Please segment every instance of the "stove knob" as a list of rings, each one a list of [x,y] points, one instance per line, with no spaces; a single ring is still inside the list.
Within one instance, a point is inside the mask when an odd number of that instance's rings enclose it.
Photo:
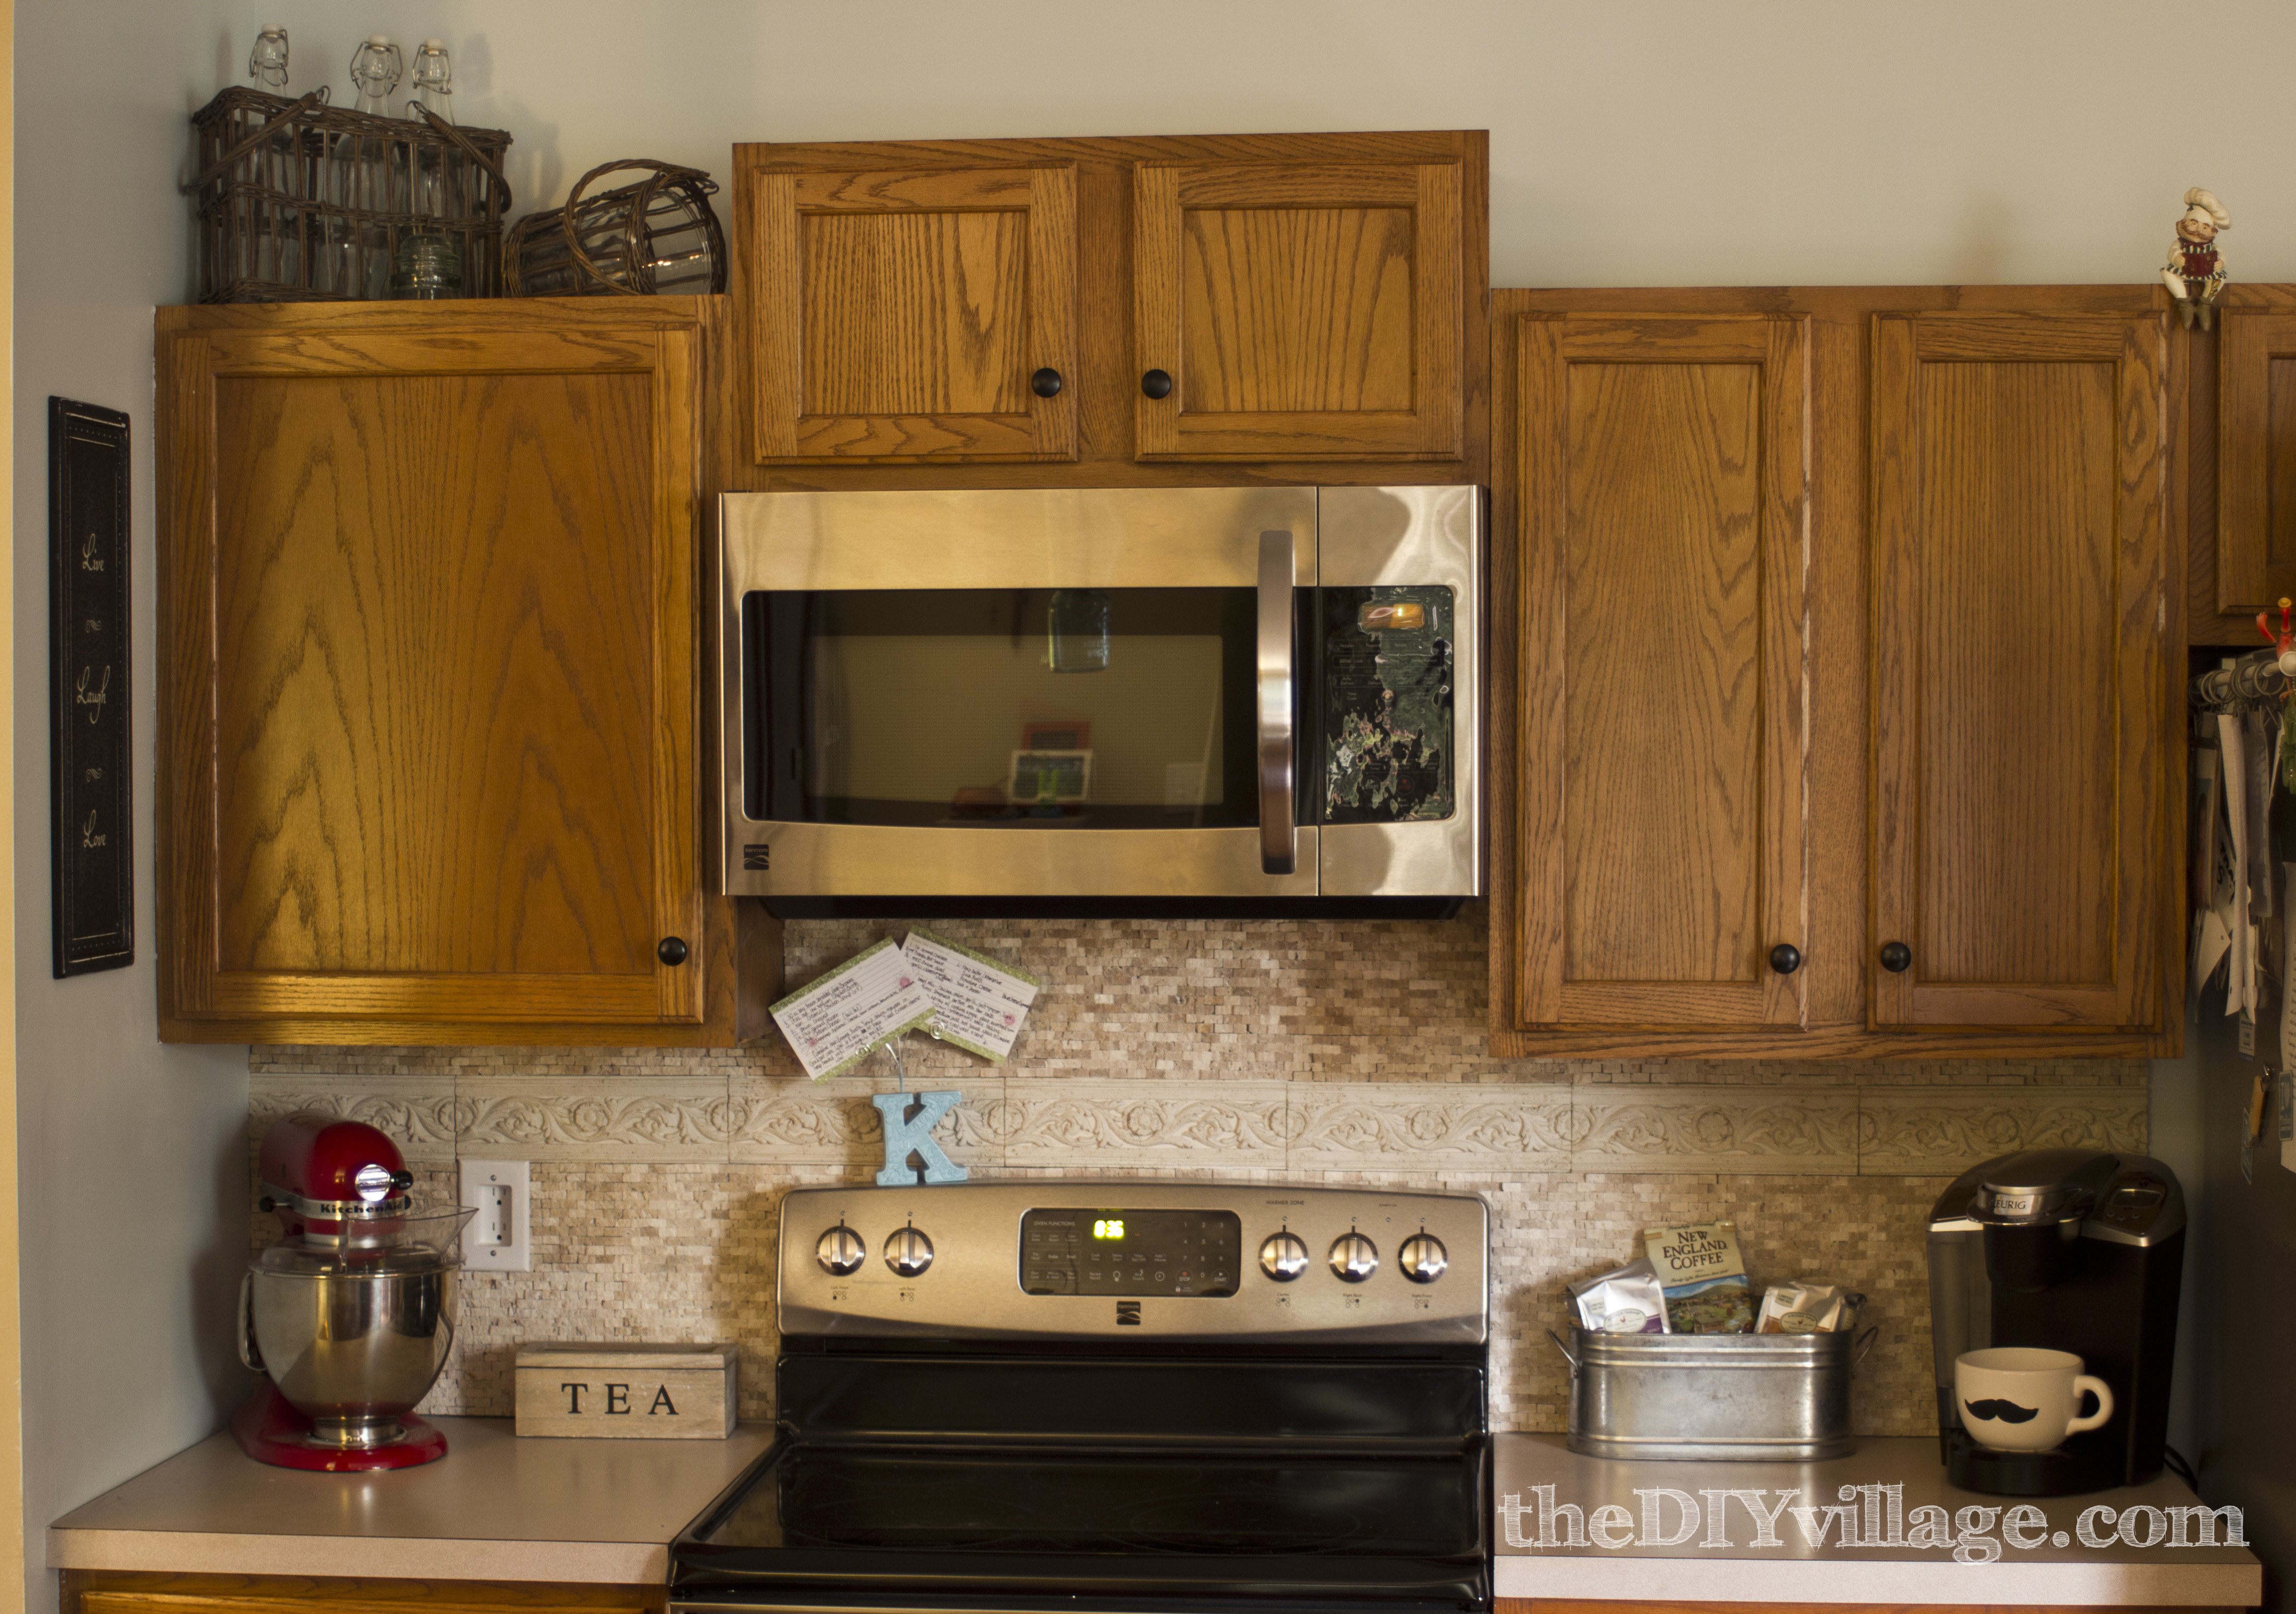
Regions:
[[[865,1259],[865,1245],[858,1234],[842,1223],[822,1234],[816,1248],[818,1264],[833,1276],[845,1277],[858,1270]]]
[[[895,1231],[887,1240],[884,1253],[887,1264],[897,1275],[906,1278],[914,1278],[923,1273],[933,1261],[933,1247],[925,1234],[911,1226]]]
[[[1261,1269],[1271,1279],[1279,1282],[1291,1282],[1304,1271],[1309,1261],[1308,1250],[1300,1239],[1285,1231],[1268,1237],[1259,1248],[1259,1259]]]
[[[1398,1253],[1398,1264],[1406,1278],[1415,1283],[1429,1284],[1439,1279],[1447,1269],[1447,1252],[1439,1239],[1423,1231],[1405,1241]]]
[[[1344,1281],[1353,1283],[1364,1282],[1376,1271],[1379,1262],[1377,1248],[1371,1239],[1358,1232],[1352,1231],[1334,1241],[1329,1252],[1329,1263],[1334,1273]]]

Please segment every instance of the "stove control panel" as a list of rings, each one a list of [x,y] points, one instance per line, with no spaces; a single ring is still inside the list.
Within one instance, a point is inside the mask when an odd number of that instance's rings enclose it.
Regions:
[[[1140,1329],[1139,1338],[1483,1341],[1488,1336],[1488,1213],[1476,1197],[1250,1184],[1039,1180],[892,1189],[843,1187],[791,1190],[782,1207],[779,1304],[784,1333],[994,1338],[1085,1338]]]
[[[1242,1220],[1230,1211],[1140,1209],[1119,1206],[1083,1208],[1037,1208],[1025,1212],[1021,1221],[1021,1282],[1030,1295],[1160,1295],[1178,1297],[1226,1297],[1236,1294],[1242,1271]]]

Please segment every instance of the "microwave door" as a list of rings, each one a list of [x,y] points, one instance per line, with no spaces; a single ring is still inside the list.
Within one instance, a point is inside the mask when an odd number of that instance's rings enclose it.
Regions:
[[[1315,580],[1313,489],[727,495],[723,512],[727,780],[725,890],[773,899],[1280,898],[1317,894],[1316,828],[1301,823],[1292,624]]]

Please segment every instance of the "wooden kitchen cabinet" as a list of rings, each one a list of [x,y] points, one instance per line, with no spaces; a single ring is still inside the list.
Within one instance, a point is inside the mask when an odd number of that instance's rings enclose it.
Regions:
[[[733,1042],[737,1022],[737,921],[731,904],[707,893],[699,513],[704,309],[698,299],[172,309],[160,314],[160,622],[158,838],[160,1031],[166,1040],[283,1042]],[[774,939],[752,926],[752,970]]]
[[[1917,287],[1498,292],[1494,309],[1491,1050],[1505,1057],[2113,1057],[2174,1052],[2181,1042],[2182,799],[2182,490],[2172,478],[2188,378],[2159,292],[2136,287]],[[1781,979],[1768,953],[1798,935],[1799,967]]]
[[[2227,287],[2215,336],[2196,333],[2181,335],[2192,356],[2191,431],[2194,449],[2186,464],[2192,506],[2192,640],[2251,650],[2265,645],[2253,620],[2284,597],[2296,596],[2296,288],[2281,284]]]
[[[989,467],[958,476],[960,485],[1137,485],[1204,480],[1203,465],[1233,465],[1227,479],[1479,481],[1485,456],[1488,144],[1479,132],[737,145],[735,236],[744,250],[736,287],[746,383],[738,386],[747,487],[833,485],[803,471],[758,477],[758,467]],[[925,485],[840,475],[836,486]]]
[[[1448,161],[1374,163],[1308,160],[1257,163],[1147,161],[1135,171],[1136,351],[1144,387],[1135,408],[1142,459],[1459,458],[1462,430],[1463,163]]]
[[[2158,948],[2172,852],[2165,830],[2172,737],[2161,721],[2166,666],[2167,331],[2162,315],[1885,314],[1875,320],[1873,364],[1875,971],[1870,1013],[1874,1025],[2152,1029],[2161,1016]]]
[[[63,1573],[59,1614],[657,1614],[666,1607],[665,1587],[629,1586],[367,1577],[189,1574],[69,1570]]]
[[[906,162],[890,151],[882,168],[752,167],[742,172],[744,282],[752,317],[755,451],[758,460],[1063,460],[1077,457],[1079,427],[1073,376],[1078,346],[1076,174],[1074,163],[955,167]]]
[[[1522,317],[1513,325],[1514,536],[1521,558],[1518,630],[1511,646],[1522,699],[1515,729],[1515,809],[1501,830],[1515,839],[1505,945],[1517,963],[1510,990],[1513,1026],[1799,1027],[1803,1019],[1808,833],[1803,761],[1810,408],[1806,321],[1791,317]]]

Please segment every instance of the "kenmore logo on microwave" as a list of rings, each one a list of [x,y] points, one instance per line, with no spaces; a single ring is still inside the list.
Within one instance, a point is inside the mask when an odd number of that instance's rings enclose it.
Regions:
[[[1117,1322],[1119,1326],[1139,1326],[1142,1321],[1141,1313],[1142,1302],[1136,1300],[1120,1300],[1116,1303]]]
[[[757,843],[743,844],[743,867],[745,870],[770,870],[770,844]]]

